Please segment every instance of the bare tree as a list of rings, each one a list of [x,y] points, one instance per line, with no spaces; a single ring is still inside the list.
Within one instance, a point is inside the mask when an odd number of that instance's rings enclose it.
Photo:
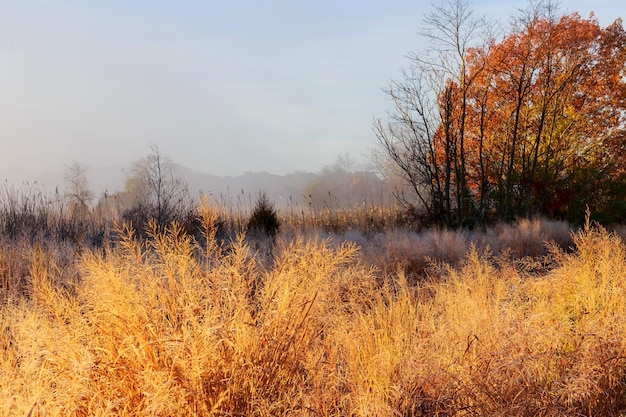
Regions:
[[[131,208],[126,210],[125,217],[143,225],[148,219],[153,219],[159,224],[165,224],[182,216],[189,202],[187,182],[175,173],[175,164],[161,152],[157,146],[153,144],[150,148],[150,153],[144,158],[133,163],[131,174],[126,181],[126,190],[131,200]]]
[[[426,16],[421,34],[429,43],[429,48],[419,53],[410,53],[408,70],[403,71],[401,79],[391,82],[386,92],[392,100],[393,106],[387,123],[377,120],[374,127],[380,147],[398,165],[414,196],[397,195],[401,203],[420,210],[432,221],[448,225],[457,224],[469,217],[474,210],[467,183],[468,169],[466,155],[466,116],[468,108],[468,92],[473,83],[466,60],[467,53],[474,44],[486,45],[492,37],[492,31],[485,19],[474,17],[469,0],[445,0]]]
[[[70,206],[73,215],[83,217],[87,215],[89,207],[93,199],[93,193],[90,191],[87,176],[87,167],[74,160],[70,165],[67,166],[64,174],[64,179],[67,183],[67,187],[64,195]]]
[[[436,117],[432,113],[433,108],[428,95],[425,91],[423,80],[419,72],[409,75],[404,71],[404,80],[391,82],[386,92],[391,97],[394,107],[389,116],[390,120],[385,124],[380,119],[376,120],[374,128],[379,143],[383,150],[398,167],[404,179],[417,199],[417,203],[402,190],[397,190],[396,196],[401,205],[412,207],[419,204],[425,211],[429,217],[434,217],[437,212],[435,197],[438,184],[435,180],[438,176],[435,171],[438,166],[429,163],[434,153],[433,144],[434,131],[437,125]]]

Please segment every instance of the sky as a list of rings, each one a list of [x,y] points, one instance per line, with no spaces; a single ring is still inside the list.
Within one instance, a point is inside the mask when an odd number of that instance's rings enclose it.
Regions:
[[[363,163],[376,142],[372,127],[375,117],[384,117],[391,104],[382,90],[407,65],[406,55],[424,48],[418,33],[425,13],[431,10],[431,1],[379,0],[206,0],[202,1],[126,0],[0,0],[0,175],[16,177],[61,170],[74,161],[89,166],[128,165],[147,154],[152,144],[174,161],[198,172],[234,176],[250,171],[265,171],[281,175],[297,171],[315,172],[346,154]],[[563,9],[587,16],[592,9],[604,27],[626,11],[620,0],[562,0]],[[509,0],[474,0],[475,10],[503,22],[528,2]]]

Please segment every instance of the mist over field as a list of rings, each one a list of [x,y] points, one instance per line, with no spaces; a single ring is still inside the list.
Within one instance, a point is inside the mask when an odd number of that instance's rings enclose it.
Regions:
[[[303,206],[315,201],[316,205],[325,205],[331,208],[377,205],[385,206],[394,205],[394,200],[389,185],[371,169],[356,166],[349,156],[345,155],[331,165],[327,166],[316,172],[298,172],[282,175],[272,174],[266,171],[254,172],[247,172],[237,176],[221,176],[193,171],[172,161],[172,174],[182,179],[190,197],[198,198],[202,195],[207,195],[225,205],[230,204],[249,209],[260,192],[265,192],[279,209],[284,209],[291,205]],[[132,164],[128,166],[89,166],[78,163],[84,170],[86,186],[93,196],[92,205],[105,196],[126,192],[127,181],[132,175]],[[18,187],[38,186],[44,192],[52,194],[56,191],[64,193],[69,185],[67,175],[71,163],[58,172],[46,172],[33,175],[26,173],[4,173],[0,170],[0,176],[5,184]],[[341,166],[342,161],[352,165]]]
[[[155,143],[176,162],[198,173],[238,176],[248,171],[283,175],[298,171],[315,172],[332,163],[338,155],[349,153],[360,163],[365,163],[374,141],[372,119],[383,115],[393,107],[381,90],[407,66],[406,55],[429,46],[420,34],[430,4],[406,0],[352,2],[318,1],[306,4],[275,1],[204,2],[192,0],[176,5],[166,2],[87,2],[4,1],[0,6],[0,75],[4,91],[0,96],[0,179],[10,178],[19,183],[33,175],[53,173],[60,175],[64,165],[76,161],[91,167],[92,175],[102,167],[125,167],[145,154],[149,145]],[[608,26],[624,12],[622,2],[610,0],[592,3],[582,0],[569,0],[561,5],[564,11],[577,11],[585,19],[593,9],[602,26]],[[475,15],[487,14],[506,27],[510,15],[526,5],[524,1],[476,0]],[[121,185],[116,172],[110,182],[95,176],[89,178],[96,194],[105,186],[114,189]]]

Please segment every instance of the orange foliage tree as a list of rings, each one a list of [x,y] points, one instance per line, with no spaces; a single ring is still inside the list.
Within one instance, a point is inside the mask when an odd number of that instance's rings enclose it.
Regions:
[[[538,214],[580,221],[587,206],[599,217],[607,221],[626,221],[626,165],[626,35],[620,19],[603,29],[594,17],[582,18],[576,13],[560,14],[555,3],[535,4],[515,18],[510,32],[497,41],[492,37],[489,42],[464,50],[462,75],[439,78],[440,88],[436,92],[434,117],[429,120],[432,134],[421,136],[421,143],[428,151],[428,157],[412,163],[427,165],[432,176],[423,178],[425,187],[428,182],[445,184],[442,191],[429,196],[432,207],[440,207],[439,211],[431,209],[428,213],[436,221],[449,225],[490,221]],[[412,120],[397,117],[386,127],[379,123],[378,135],[387,150],[402,141],[397,124],[410,124]],[[468,3],[452,0],[450,6],[468,7]],[[422,103],[425,97],[413,98]]]

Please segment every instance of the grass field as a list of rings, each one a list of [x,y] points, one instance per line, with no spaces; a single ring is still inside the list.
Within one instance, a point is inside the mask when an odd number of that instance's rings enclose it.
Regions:
[[[478,233],[429,230],[419,233],[398,230],[374,233],[307,233],[293,229],[280,233],[275,242],[253,242],[241,235],[230,241],[216,239],[217,210],[205,204],[198,209],[206,244],[199,245],[177,225],[163,230],[154,224],[145,240],[135,237],[130,227],[118,226],[115,240],[98,249],[51,242],[3,238],[0,248],[0,283],[3,292],[0,319],[0,416],[266,416],[289,415],[320,416],[529,416],[620,415],[626,408],[626,253],[621,237],[591,224],[570,234],[564,223],[527,220]]]

